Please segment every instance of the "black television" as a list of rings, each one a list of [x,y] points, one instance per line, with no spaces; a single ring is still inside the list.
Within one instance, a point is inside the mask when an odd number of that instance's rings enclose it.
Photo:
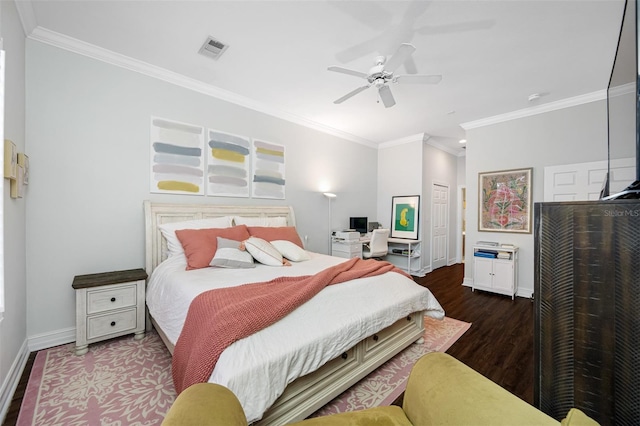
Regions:
[[[350,223],[349,228],[353,230],[362,234],[366,234],[368,230],[368,218],[366,217],[350,217]]]
[[[607,151],[608,161],[607,172],[601,193],[601,199],[635,199],[640,198],[640,103],[638,64],[638,0],[626,0],[625,4],[616,53],[607,91],[607,114],[608,134]],[[612,180],[611,167],[612,161],[628,157],[635,158],[636,175],[635,181],[623,189],[609,187]]]

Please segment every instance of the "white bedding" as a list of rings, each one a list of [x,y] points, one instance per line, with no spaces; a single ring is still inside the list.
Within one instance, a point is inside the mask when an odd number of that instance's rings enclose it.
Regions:
[[[221,384],[232,390],[241,402],[249,422],[257,421],[281,394],[287,385],[297,378],[313,371],[353,346],[358,342],[413,312],[424,310],[431,317],[442,318],[445,312],[430,291],[400,274],[390,272],[379,276],[359,279],[327,287],[311,300],[294,311],[282,320],[255,334],[232,344],[222,353],[209,381]],[[295,263],[290,267],[272,267],[258,264],[255,269],[233,269],[213,268],[185,271],[186,261],[184,256],[174,256],[161,263],[152,273],[147,290],[147,303],[150,313],[171,342],[175,344],[182,328],[191,300],[200,293],[210,289],[234,286],[250,282],[266,281],[281,276],[296,276],[313,274],[347,260],[310,252],[311,260]]]

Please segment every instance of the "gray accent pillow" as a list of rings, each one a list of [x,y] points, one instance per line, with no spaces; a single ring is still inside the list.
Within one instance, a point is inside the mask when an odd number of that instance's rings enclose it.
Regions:
[[[217,237],[217,250],[213,258],[210,263],[210,266],[229,268],[254,268],[255,266],[253,257],[247,250],[240,250],[241,242],[220,237]]]

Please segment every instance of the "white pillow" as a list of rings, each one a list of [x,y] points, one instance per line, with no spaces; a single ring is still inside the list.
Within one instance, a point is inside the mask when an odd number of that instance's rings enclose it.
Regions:
[[[284,257],[292,261],[297,262],[308,260],[310,259],[308,252],[303,249],[290,241],[286,240],[276,240],[270,242]]]
[[[213,258],[210,263],[210,266],[213,266],[227,268],[251,268],[255,267],[252,256],[247,250],[240,250],[241,242],[220,237],[217,237],[217,249]]]
[[[165,223],[158,226],[163,236],[167,242],[168,256],[172,256],[182,254],[184,253],[183,247],[175,233],[176,230],[189,229],[225,228],[232,227],[232,216],[225,216],[223,217],[209,218],[186,221]]]
[[[278,227],[287,226],[287,217],[250,217],[234,216],[233,219],[236,225],[256,226],[267,227]]]
[[[275,247],[265,240],[255,237],[251,237],[244,241],[246,250],[252,255],[254,259],[263,264],[271,266],[283,266],[283,258],[279,251]]]

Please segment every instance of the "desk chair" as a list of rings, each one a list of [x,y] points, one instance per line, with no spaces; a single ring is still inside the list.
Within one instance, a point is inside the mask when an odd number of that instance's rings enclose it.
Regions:
[[[371,239],[369,243],[363,245],[363,258],[367,259],[372,258],[380,258],[384,256],[388,253],[388,239],[390,231],[389,229],[374,229],[371,235]]]

